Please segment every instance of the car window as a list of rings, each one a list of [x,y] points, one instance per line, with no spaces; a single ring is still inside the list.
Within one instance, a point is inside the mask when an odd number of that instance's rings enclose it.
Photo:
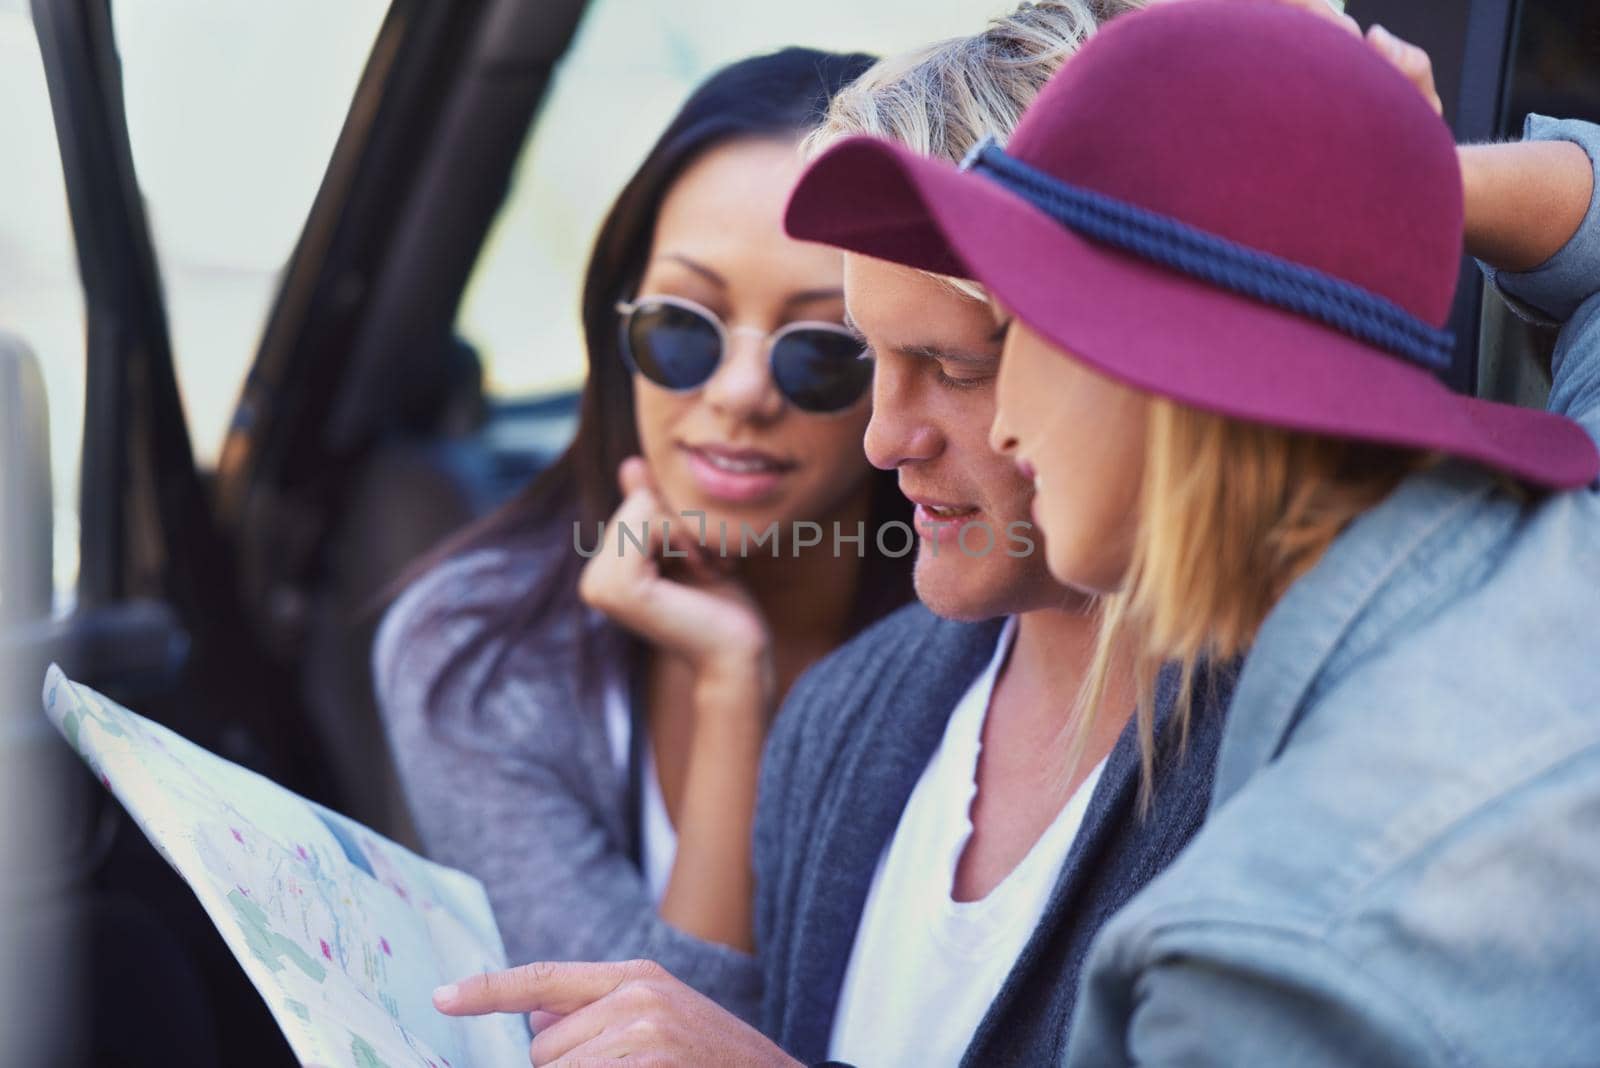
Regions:
[[[500,399],[520,398],[578,386],[585,370],[579,315],[581,282],[590,244],[607,207],[695,84],[720,64],[792,44],[842,51],[895,52],[982,28],[985,19],[1016,6],[1009,0],[813,0],[804,4],[753,4],[739,0],[692,0],[646,5],[634,0],[594,0],[526,142],[509,193],[465,291],[456,331],[476,347],[484,365],[486,391]]]
[[[212,467],[253,356],[283,268],[301,232],[389,0],[272,0],[271,4],[238,0],[139,0],[113,5],[114,27],[123,67],[125,106],[133,155],[165,291],[176,371],[197,460],[202,467]]]
[[[78,552],[76,509],[84,401],[85,315],[61,164],[41,56],[26,0],[0,0],[0,141],[5,156],[0,168],[0,329],[18,336],[39,358],[47,393],[54,498],[54,562],[58,612],[67,611],[76,582]]]
[[[1509,74],[1509,97],[1503,133],[1509,136],[1519,136],[1525,118],[1531,112],[1553,116],[1600,120],[1600,6],[1589,0],[1523,0],[1518,9]]]

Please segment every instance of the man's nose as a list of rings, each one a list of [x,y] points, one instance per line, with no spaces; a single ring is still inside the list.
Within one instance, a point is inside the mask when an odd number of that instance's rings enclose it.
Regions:
[[[906,463],[929,460],[937,456],[943,449],[944,437],[928,418],[926,407],[921,402],[921,390],[916,378],[900,360],[893,357],[879,357],[875,368],[872,393],[873,404],[864,444],[869,462],[882,470],[893,470]]]

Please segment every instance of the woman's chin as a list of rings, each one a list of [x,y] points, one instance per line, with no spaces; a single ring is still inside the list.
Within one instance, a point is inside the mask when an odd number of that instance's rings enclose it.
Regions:
[[[668,497],[669,521],[676,527],[680,527],[713,552],[720,552],[725,544],[727,556],[740,556],[741,538],[749,547],[745,555],[771,551],[773,536],[766,533],[774,524],[780,528],[787,553],[787,525],[784,511],[762,504],[749,505],[718,500],[692,491]],[[756,539],[764,539],[758,548]]]
[[[1045,531],[1045,558],[1051,577],[1064,586],[1091,596],[1097,596],[1107,591],[1100,588],[1102,584],[1096,574],[1097,568],[1090,562],[1073,553],[1059,547],[1059,539],[1053,541]]]

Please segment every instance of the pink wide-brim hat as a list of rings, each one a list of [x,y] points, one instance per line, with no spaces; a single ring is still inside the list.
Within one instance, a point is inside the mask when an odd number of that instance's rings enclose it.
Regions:
[[[789,234],[911,267],[978,280],[1024,323],[1059,348],[1116,380],[1199,409],[1288,429],[1449,452],[1555,489],[1586,485],[1600,472],[1600,452],[1582,427],[1565,416],[1457,395],[1437,375],[1449,365],[1451,340],[1445,331],[1462,249],[1462,186],[1450,132],[1407,81],[1361,40],[1314,16],[1270,2],[1190,0],[1119,17],[1102,29],[1043,89],[1004,148],[982,144],[959,166],[928,159],[887,141],[859,136],[834,145],[807,169],[788,203]]]

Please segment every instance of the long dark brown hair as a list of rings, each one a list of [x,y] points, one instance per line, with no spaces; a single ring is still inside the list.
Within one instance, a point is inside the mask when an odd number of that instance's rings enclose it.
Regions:
[[[447,540],[407,572],[403,585],[445,561],[479,549],[525,544],[557,532],[566,540],[573,519],[587,532],[609,519],[622,500],[615,480],[622,460],[639,453],[632,380],[621,353],[616,303],[633,295],[649,258],[657,214],[668,189],[694,160],[716,145],[745,138],[799,137],[821,123],[833,96],[867,69],[875,58],[865,54],[838,54],[794,47],[734,63],[713,74],[689,97],[616,200],[600,228],[586,272],[581,314],[589,365],[575,437],[561,457],[498,510]],[[474,639],[456,653],[434,681],[426,701],[431,711],[445,682],[490,642],[500,643],[495,660],[476,689],[480,696],[517,640],[551,622],[577,598],[577,582],[585,558],[573,551],[553,554],[553,564],[485,610]],[[851,634],[912,598],[910,555],[898,559],[878,553],[875,535],[870,532],[847,631]],[[909,523],[910,510],[890,472],[874,475],[868,532],[896,520]],[[590,642],[578,642],[580,684],[586,688],[596,679]],[[631,642],[627,653],[635,665],[641,649]]]

